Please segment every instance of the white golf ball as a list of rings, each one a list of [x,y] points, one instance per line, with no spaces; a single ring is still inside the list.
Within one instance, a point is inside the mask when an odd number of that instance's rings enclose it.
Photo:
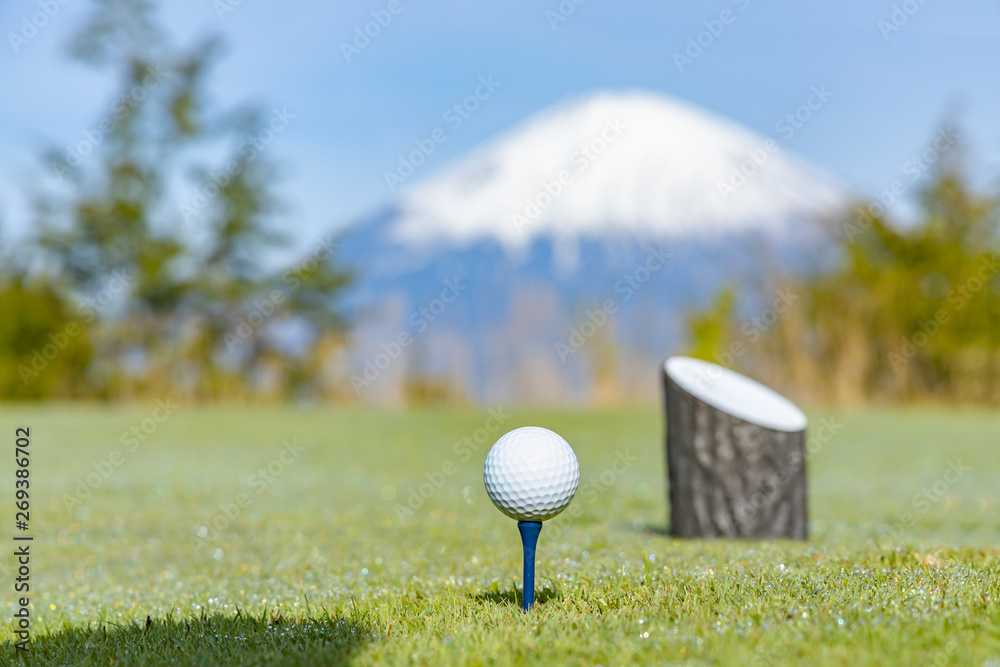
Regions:
[[[552,518],[564,510],[574,497],[579,481],[579,465],[573,450],[563,438],[551,430],[539,427],[522,427],[509,432],[496,442],[487,455],[484,468],[484,483],[490,499],[501,512],[518,521],[540,522]]]

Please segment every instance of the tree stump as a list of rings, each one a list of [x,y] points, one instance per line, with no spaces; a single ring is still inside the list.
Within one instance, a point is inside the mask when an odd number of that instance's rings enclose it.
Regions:
[[[664,363],[664,377],[667,433],[666,438],[671,534],[687,538],[779,538],[806,539],[807,535],[805,447],[806,416],[797,406],[769,388],[722,366],[688,357],[672,357]]]

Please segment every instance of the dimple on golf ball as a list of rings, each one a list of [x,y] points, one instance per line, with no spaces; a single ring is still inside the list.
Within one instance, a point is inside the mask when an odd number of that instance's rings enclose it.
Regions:
[[[484,465],[484,483],[490,499],[501,512],[518,521],[541,522],[556,516],[569,505],[579,485],[579,465],[573,450],[563,438],[551,430],[539,427],[522,427],[509,432],[500,438],[489,451]]]

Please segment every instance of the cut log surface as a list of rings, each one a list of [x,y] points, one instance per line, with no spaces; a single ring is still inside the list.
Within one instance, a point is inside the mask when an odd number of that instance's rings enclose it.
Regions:
[[[671,357],[664,366],[667,436],[666,440],[671,532],[678,538],[807,538],[805,447],[806,416],[793,403],[759,383],[720,366],[686,357]]]

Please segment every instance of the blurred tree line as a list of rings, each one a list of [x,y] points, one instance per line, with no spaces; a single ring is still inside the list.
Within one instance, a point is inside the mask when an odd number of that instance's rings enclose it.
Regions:
[[[288,241],[275,227],[282,210],[273,192],[278,170],[264,148],[294,117],[284,109],[265,112],[251,105],[214,113],[205,83],[222,45],[213,37],[186,48],[171,45],[154,21],[151,5],[144,0],[95,0],[88,18],[69,44],[71,57],[81,63],[118,76],[117,93],[105,112],[74,147],[49,151],[44,160],[53,177],[34,193],[32,236],[25,243],[0,245],[0,397],[20,399],[87,397],[123,398],[169,394],[193,399],[328,393],[319,371],[338,353],[346,326],[336,303],[350,276],[333,263],[335,241],[321,238],[299,260],[275,269],[264,268],[272,250]]]
[[[0,398],[29,399],[89,397],[112,399],[169,395],[192,400],[256,397],[339,396],[346,384],[327,379],[333,366],[342,366],[346,324],[337,305],[350,276],[334,262],[335,241],[321,238],[300,259],[268,269],[274,251],[289,241],[277,228],[283,211],[273,189],[279,172],[266,147],[295,117],[285,109],[264,110],[253,105],[218,111],[209,98],[207,80],[222,47],[213,37],[183,48],[170,43],[156,23],[148,0],[94,0],[89,16],[68,47],[75,61],[116,77],[116,92],[102,115],[73,147],[51,150],[43,157],[51,176],[34,194],[32,234],[16,246],[0,233]],[[836,264],[803,276],[775,278],[796,299],[762,327],[742,319],[756,296],[725,288],[709,306],[687,318],[692,354],[748,371],[804,400],[848,403],[869,400],[943,400],[989,402],[1000,400],[1000,277],[997,199],[973,191],[958,156],[942,160],[920,194],[917,222],[903,226],[865,204],[851,207],[829,225]],[[456,400],[446,388],[417,376],[405,389],[414,401]],[[610,359],[601,373],[610,377],[617,362]]]
[[[723,290],[709,307],[689,315],[688,330],[693,355],[745,370],[803,400],[851,404],[870,400],[903,401],[927,400],[994,403],[1000,398],[1000,206],[996,197],[976,193],[970,185],[960,149],[942,159],[919,192],[917,221],[905,225],[887,218],[884,207],[869,203],[850,206],[839,218],[828,221],[835,265],[804,276],[775,278],[771,282],[791,291],[796,301],[759,327],[737,316],[738,301],[732,289]]]

